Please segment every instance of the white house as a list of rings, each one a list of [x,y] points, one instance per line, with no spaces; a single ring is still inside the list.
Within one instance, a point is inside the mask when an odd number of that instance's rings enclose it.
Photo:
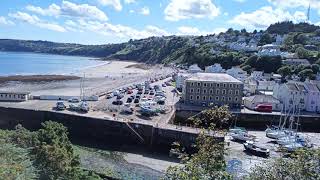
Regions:
[[[286,65],[292,65],[294,66],[303,65],[307,66],[311,64],[310,63],[307,59],[295,59],[291,58],[291,59],[282,60],[282,63]]]
[[[250,76],[252,78],[256,80],[260,80],[264,79],[264,72],[262,71],[253,71]]]
[[[306,107],[306,111],[313,112],[319,112],[320,110],[320,92],[316,84],[314,84],[310,82],[305,82],[304,84],[306,89],[307,89]]]
[[[244,91],[247,93],[251,94],[255,94],[257,90],[258,86],[258,84],[256,80],[250,77],[248,78],[244,81]]]
[[[257,81],[257,90],[260,91],[273,91],[274,87],[275,87],[276,83],[275,81]]]
[[[245,80],[248,76],[247,72],[243,70],[239,67],[232,67],[232,68],[227,70],[226,73],[231,76],[243,82],[245,81]]]
[[[249,109],[253,109],[259,105],[260,104],[268,104],[272,105],[272,109],[275,111],[281,111],[282,109],[282,105],[279,100],[272,96],[268,95],[253,95],[255,96],[251,96],[243,98],[243,103],[245,107]]]
[[[260,50],[257,53],[258,56],[281,56],[282,52],[280,51],[280,47],[281,46],[272,44],[268,44],[263,46],[262,46]]]
[[[196,73],[203,72],[203,70],[196,64],[194,64],[190,66],[187,71],[189,73]]]
[[[291,81],[290,82],[283,84],[277,84],[274,89],[273,92],[273,96],[278,99],[280,100],[286,110],[293,110],[298,113],[300,107],[300,111],[306,110],[306,101],[308,92],[303,83]]]
[[[208,73],[224,73],[225,72],[225,68],[224,70],[221,65],[217,63],[213,64],[215,65],[208,66],[205,68],[205,72]]]
[[[28,92],[0,92],[0,101],[14,101],[18,102],[25,101],[29,100],[31,97],[30,93]]]

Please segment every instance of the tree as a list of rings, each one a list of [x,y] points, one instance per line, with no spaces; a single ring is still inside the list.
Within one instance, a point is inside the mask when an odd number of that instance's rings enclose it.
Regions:
[[[319,174],[320,165],[319,161],[320,157],[320,149],[314,150],[308,150],[305,149],[298,151],[290,158],[279,158],[262,166],[259,166],[253,169],[246,179],[255,180],[273,180],[284,179],[299,180],[316,179],[320,179],[320,172]]]
[[[232,179],[230,175],[226,172],[226,164],[224,158],[224,147],[223,143],[218,142],[213,138],[206,135],[202,131],[199,135],[196,141],[196,148],[198,149],[197,153],[183,159],[184,166],[177,166],[169,167],[166,172],[164,179],[177,180],[175,179],[184,180],[191,180],[189,179],[195,180],[202,179],[223,180],[227,180]]]
[[[189,118],[189,120],[193,122],[196,126],[204,128],[221,128],[219,129],[227,128],[228,126],[229,119],[231,118],[231,114],[228,108],[228,106],[223,106],[219,107],[215,106],[214,108],[205,110],[193,117]]]
[[[42,124],[42,128],[38,132],[38,141],[34,150],[37,156],[36,163],[42,171],[42,176],[46,177],[50,179],[56,179],[60,177],[67,177],[74,167],[78,167],[79,163],[78,157],[74,156],[72,145],[68,138],[67,128],[61,124],[56,122],[51,121],[47,121]]]
[[[319,72],[320,68],[320,66],[317,64],[313,64],[312,63],[311,68],[314,74],[317,74]]]
[[[299,58],[308,59],[310,58],[310,54],[309,51],[302,47],[298,47],[300,48],[297,48],[295,52]]]
[[[300,71],[298,75],[301,79],[303,82],[306,78],[313,79],[314,79],[313,75],[315,74],[313,73],[312,69],[305,69],[301,71],[301,73]]]
[[[274,40],[273,39],[269,33],[264,33],[261,37],[261,38],[258,44],[259,45],[271,44]]]
[[[278,73],[284,77],[292,75],[292,70],[290,66],[284,66],[280,68],[277,70],[277,74]]]

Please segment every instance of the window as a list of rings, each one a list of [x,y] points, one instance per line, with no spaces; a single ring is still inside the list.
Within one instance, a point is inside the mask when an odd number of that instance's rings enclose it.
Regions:
[[[194,83],[192,81],[191,86],[194,86]]]
[[[239,85],[237,83],[236,87],[239,88]]]
[[[213,87],[213,85],[214,84],[210,83],[210,87]]]
[[[223,84],[223,87],[226,88],[226,84]]]
[[[194,89],[190,89],[190,93],[193,93],[194,91]]]
[[[237,95],[239,95],[239,90],[236,90],[235,93]]]
[[[212,96],[210,96],[209,99],[211,102],[213,100]]]
[[[191,100],[193,100],[193,96],[191,94],[190,99]]]
[[[232,84],[229,84],[229,87],[232,88]]]
[[[231,101],[233,99],[230,97],[229,96],[228,101]]]
[[[198,86],[201,86],[201,83],[198,82]]]
[[[223,101],[225,101],[225,97],[223,95],[222,100]]]
[[[238,101],[238,97],[235,97],[235,101]]]
[[[199,89],[198,87],[197,92],[200,93],[200,88]]]
[[[203,93],[206,94],[207,92],[206,88],[205,90],[204,88]]]
[[[216,92],[216,94],[219,94],[219,89],[217,89]]]
[[[219,87],[220,85],[221,84],[216,84],[216,87]]]
[[[216,96],[216,100],[218,101],[219,100],[219,96]]]
[[[210,90],[210,94],[213,94],[213,90],[211,88]]]
[[[206,96],[203,96],[202,100],[203,98],[204,102],[206,100]]]
[[[200,98],[200,96],[195,97],[197,98],[198,101]]]
[[[233,84],[233,88],[236,88],[236,84]]]
[[[229,90],[229,94],[232,95],[233,91],[231,90]]]
[[[226,94],[226,90],[224,88],[222,91],[222,94]]]
[[[207,87],[207,83],[204,83],[203,86],[206,87]]]

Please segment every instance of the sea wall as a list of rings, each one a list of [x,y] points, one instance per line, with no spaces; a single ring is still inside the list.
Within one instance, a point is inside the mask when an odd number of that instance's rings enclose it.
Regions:
[[[176,141],[181,142],[185,146],[190,147],[198,135],[195,133],[185,132],[178,129],[163,128],[155,127],[151,125],[142,124],[131,122],[127,122],[103,119],[104,118],[94,118],[81,115],[65,114],[65,113],[49,111],[39,111],[24,109],[0,107],[0,128],[5,129],[13,129],[17,124],[21,124],[24,127],[31,130],[36,130],[40,128],[42,122],[49,120],[55,121],[64,124],[68,129],[72,140],[79,142],[84,141],[104,145],[102,144],[129,145],[166,149],[170,148],[171,144]],[[221,142],[224,139],[220,138]]]
[[[280,119],[280,115],[268,114],[259,114],[239,113],[235,113],[233,119],[232,123],[231,121],[231,126],[235,126],[233,125],[244,127],[250,130],[264,130],[269,126],[274,125],[278,125]],[[300,116],[299,121],[299,131],[316,132],[320,132],[320,117],[306,116]],[[176,111],[175,120],[179,122],[183,121],[182,120],[197,114],[200,112],[194,111],[183,111],[179,110],[181,111]]]

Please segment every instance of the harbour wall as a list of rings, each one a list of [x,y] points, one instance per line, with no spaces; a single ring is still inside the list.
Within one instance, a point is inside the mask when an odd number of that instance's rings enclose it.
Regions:
[[[172,124],[169,128],[157,127],[147,124],[142,124],[134,122],[127,122],[90,117],[83,115],[66,114],[66,113],[51,111],[40,111],[25,109],[0,107],[0,129],[13,129],[18,124],[20,124],[27,129],[34,130],[41,128],[41,123],[50,120],[61,123],[68,128],[69,133],[71,140],[78,142],[86,141],[93,144],[117,145],[140,146],[155,149],[170,149],[172,143],[177,141],[182,143],[186,147],[190,147],[195,141],[198,133],[183,131],[179,129],[172,128]],[[223,141],[223,136],[217,139]]]
[[[250,130],[264,130],[268,127],[266,126],[278,125],[280,119],[280,115],[270,114],[248,113],[233,113],[233,119],[231,123],[230,122],[230,126],[239,126],[244,127]],[[299,119],[299,131],[312,132],[320,132],[320,117],[312,116],[300,116]],[[190,117],[199,113],[198,111],[180,110],[176,112],[175,116],[176,120],[178,120],[185,119]],[[297,117],[294,118],[297,120]],[[287,119],[287,123],[288,125],[288,121]],[[294,124],[295,128],[296,124]]]

